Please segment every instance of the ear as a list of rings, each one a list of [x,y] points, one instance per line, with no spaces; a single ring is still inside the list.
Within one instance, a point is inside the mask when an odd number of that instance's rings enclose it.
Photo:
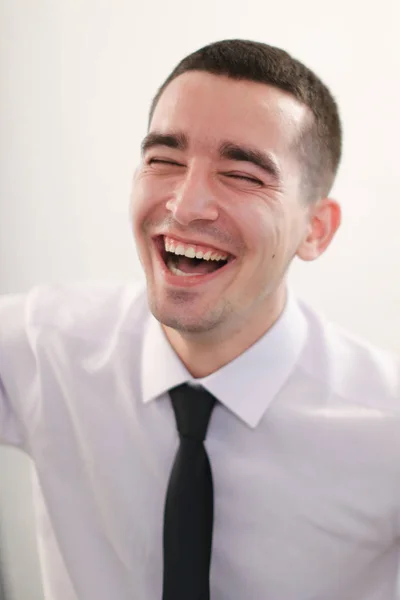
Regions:
[[[341,209],[339,204],[334,199],[326,198],[310,206],[308,217],[309,221],[306,234],[296,253],[299,258],[305,261],[312,261],[319,257],[327,248],[330,244],[341,223]]]

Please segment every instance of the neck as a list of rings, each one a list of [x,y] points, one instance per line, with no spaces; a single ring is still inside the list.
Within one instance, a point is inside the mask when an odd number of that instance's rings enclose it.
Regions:
[[[202,378],[216,371],[232,361],[243,353],[263,336],[275,323],[283,311],[286,300],[286,288],[283,286],[277,290],[262,303],[258,310],[249,317],[244,317],[223,331],[215,331],[202,334],[191,334],[183,333],[165,326],[163,328],[168,341],[187,369],[194,378]]]

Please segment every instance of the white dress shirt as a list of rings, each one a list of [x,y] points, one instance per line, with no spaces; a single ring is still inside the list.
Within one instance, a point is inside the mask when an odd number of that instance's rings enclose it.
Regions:
[[[399,554],[400,518],[400,369],[395,357],[335,327],[289,293],[284,314],[264,337],[236,360],[200,381],[219,400],[211,419],[206,441],[214,478],[214,531],[211,571],[211,600],[395,600]],[[161,600],[163,569],[162,543],[164,502],[172,463],[179,443],[173,411],[166,390],[191,378],[167,342],[159,324],[149,312],[145,290],[133,285],[38,286],[28,294],[3,297],[0,301],[0,440],[20,447],[33,458],[37,474],[38,535],[46,600]]]

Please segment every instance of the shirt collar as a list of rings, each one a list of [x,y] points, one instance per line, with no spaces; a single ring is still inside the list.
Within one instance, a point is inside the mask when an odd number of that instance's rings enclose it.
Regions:
[[[307,336],[307,326],[305,318],[291,290],[288,289],[286,305],[280,317],[267,333],[244,353],[214,373],[202,379],[193,379],[170,345],[159,322],[150,314],[145,330],[142,355],[141,373],[143,402],[148,402],[165,393],[170,389],[184,382],[195,382],[201,384],[226,407],[251,427],[256,427],[271,402],[288,378],[299,357]]]

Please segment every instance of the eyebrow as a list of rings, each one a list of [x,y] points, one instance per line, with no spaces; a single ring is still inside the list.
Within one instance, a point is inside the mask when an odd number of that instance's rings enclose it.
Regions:
[[[228,142],[224,142],[220,147],[220,156],[225,159],[251,163],[264,171],[278,181],[281,179],[280,169],[276,161],[271,154],[261,151],[257,149]]]
[[[221,158],[241,162],[248,162],[261,169],[277,181],[281,181],[281,174],[280,169],[274,157],[270,154],[251,147],[237,144],[233,142],[226,141],[221,144],[219,148],[219,154]],[[187,149],[189,144],[187,136],[182,133],[168,133],[152,132],[145,137],[141,145],[142,155],[154,147],[162,146],[183,151]]]
[[[152,132],[147,135],[144,139],[141,145],[141,150],[143,154],[154,147],[159,146],[167,146],[165,147],[181,150],[186,150],[188,147],[188,142],[187,137],[183,134],[173,134],[175,133],[168,134],[164,134],[157,132]]]

